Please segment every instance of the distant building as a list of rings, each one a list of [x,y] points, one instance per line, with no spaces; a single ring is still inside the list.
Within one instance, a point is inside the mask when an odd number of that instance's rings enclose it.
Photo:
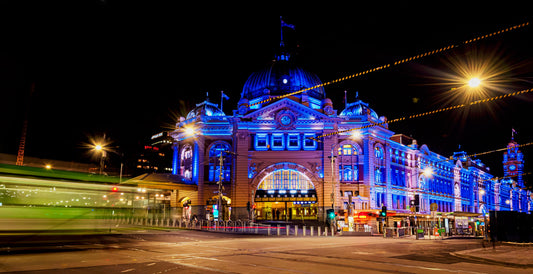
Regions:
[[[161,132],[152,136],[148,142],[142,147],[138,157],[136,160],[135,170],[135,174],[152,173],[172,173],[172,159],[173,151],[172,146],[174,139],[169,136],[168,132]]]

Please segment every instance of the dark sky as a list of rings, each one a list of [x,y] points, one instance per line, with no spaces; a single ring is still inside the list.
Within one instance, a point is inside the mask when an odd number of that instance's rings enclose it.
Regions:
[[[16,154],[25,112],[29,105],[29,119],[26,155],[46,158],[86,162],[90,161],[81,145],[90,138],[104,133],[128,154],[152,135],[175,123],[176,116],[184,115],[209,92],[212,100],[218,103],[221,89],[232,98],[224,104],[225,113],[230,114],[235,107],[244,83],[251,73],[262,68],[272,60],[279,45],[279,15],[205,14],[190,14],[182,7],[153,6],[148,2],[141,6],[127,6],[113,2],[96,1],[88,4],[17,6],[3,6],[2,10],[10,15],[1,25],[0,67],[1,121],[0,152]],[[286,15],[285,22],[296,25],[296,31],[286,30],[287,45],[295,51],[296,59],[302,67],[317,74],[324,82],[439,48],[528,21],[533,24],[533,17],[511,14],[503,16],[479,15],[450,19],[450,15],[438,15],[431,12],[395,15],[380,12],[359,12],[349,15]],[[344,90],[348,91],[349,101],[355,101],[355,92],[379,114],[392,119],[460,103],[464,96],[454,96],[450,89],[458,86],[454,79],[464,67],[481,67],[491,76],[485,96],[493,96],[532,87],[533,65],[533,40],[532,25],[465,46],[327,87],[326,92],[340,112],[343,107]],[[517,140],[522,143],[532,141],[532,95],[525,95],[475,107],[389,125],[393,131],[412,136],[435,152],[448,156],[459,147],[470,153],[479,152],[505,147],[510,138],[512,126],[518,131]],[[501,153],[480,158],[493,168],[495,175],[501,175]],[[533,161],[532,149],[525,147],[526,160]],[[32,82],[36,85],[34,95],[28,100]]]

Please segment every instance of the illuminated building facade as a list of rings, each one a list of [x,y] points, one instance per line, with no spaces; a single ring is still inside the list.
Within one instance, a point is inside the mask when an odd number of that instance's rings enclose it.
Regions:
[[[387,123],[377,126],[370,125],[387,121],[385,116],[380,116],[366,103],[356,98],[355,102],[346,103],[343,111],[336,110],[316,75],[296,66],[283,48],[270,66],[251,74],[245,83],[236,109],[229,116],[207,99],[199,104],[185,117],[181,118],[171,135],[174,139],[173,173],[197,185],[197,192],[192,197],[176,194],[179,201],[190,201],[193,213],[203,217],[211,203],[219,197],[217,181],[223,184],[224,213],[234,219],[249,219],[252,215],[259,220],[298,220],[313,219],[324,220],[327,209],[333,208],[337,211],[375,212],[385,205],[389,211],[407,215],[412,214],[411,200],[419,196],[419,214],[429,214],[432,207],[438,212],[461,212],[484,213],[490,210],[504,210],[529,211],[531,206],[530,193],[523,190],[523,181],[515,182],[510,178],[495,181],[481,161],[469,158],[464,152],[455,153],[452,158],[433,153],[426,144],[419,146],[414,139],[390,130]],[[523,160],[513,141],[504,157],[506,174],[521,172]],[[281,99],[266,101],[270,98],[309,88],[310,90]],[[319,143],[309,138],[326,135]],[[361,128],[358,132],[346,130]],[[430,174],[423,171],[430,167]]]

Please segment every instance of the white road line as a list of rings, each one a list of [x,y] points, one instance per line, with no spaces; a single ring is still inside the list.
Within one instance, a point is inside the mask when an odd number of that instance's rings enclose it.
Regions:
[[[200,266],[192,264],[188,264],[174,261],[171,261],[171,263],[177,264],[188,267],[200,269],[205,270],[214,271],[224,273],[233,273],[235,272],[230,272],[219,269],[212,268],[208,267]]]
[[[136,270],[133,268],[131,269],[129,269],[121,271],[123,273],[132,271]]]
[[[145,265],[147,266],[151,266],[157,264],[155,263],[151,263],[149,264]]]

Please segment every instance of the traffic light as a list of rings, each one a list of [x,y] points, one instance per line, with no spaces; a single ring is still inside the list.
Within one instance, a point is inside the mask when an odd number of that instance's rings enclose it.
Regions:
[[[418,212],[419,212],[419,206],[420,198],[419,194],[415,194],[414,197],[414,199],[410,201],[410,206],[415,208],[415,211]]]
[[[386,217],[387,215],[387,210],[386,206],[382,206],[381,217]]]
[[[327,216],[328,220],[334,220],[335,218],[335,213],[334,209],[328,209],[327,212]]]
[[[117,186],[113,186],[111,190],[113,192],[118,192],[118,187]]]

